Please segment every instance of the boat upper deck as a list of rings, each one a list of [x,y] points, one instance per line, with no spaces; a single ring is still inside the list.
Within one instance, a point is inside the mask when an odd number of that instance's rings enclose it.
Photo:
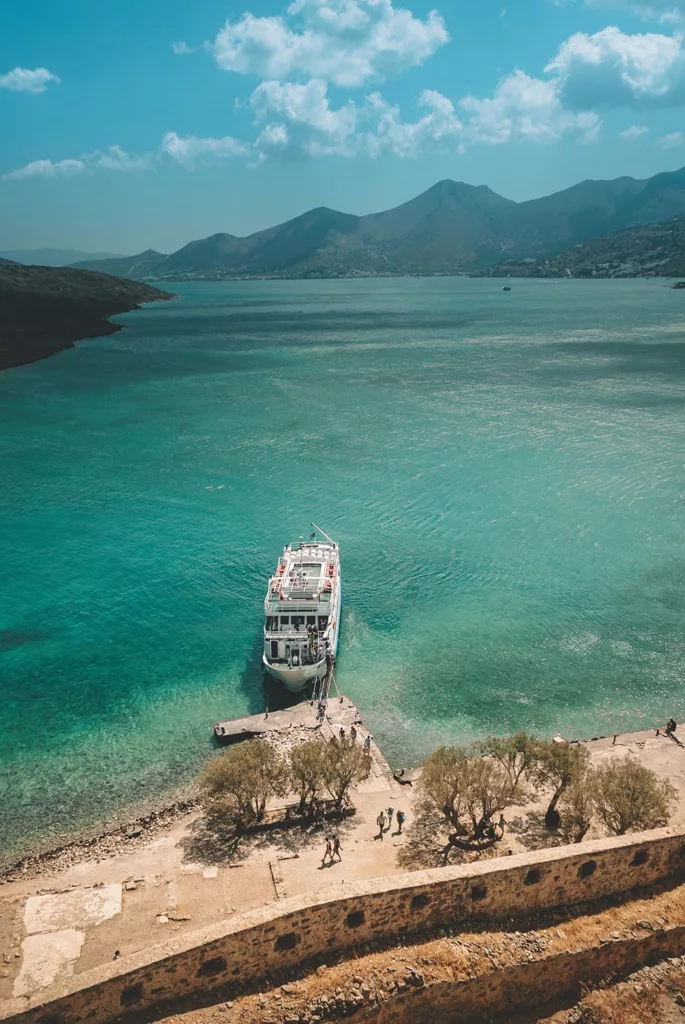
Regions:
[[[339,561],[338,550],[336,546],[326,544],[306,543],[293,548],[286,548],[280,560],[276,574],[271,577],[265,606],[267,614],[272,614],[282,608],[284,602],[329,604],[332,592],[337,583]]]

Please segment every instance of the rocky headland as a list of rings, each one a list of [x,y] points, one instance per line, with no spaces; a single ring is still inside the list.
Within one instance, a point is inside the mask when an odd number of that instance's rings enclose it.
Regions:
[[[109,317],[139,308],[141,303],[174,298],[172,294],[140,282],[89,271],[58,267],[27,266],[0,259],[0,370],[18,366],[50,356],[82,339],[107,335],[122,330],[121,326],[110,322]]]

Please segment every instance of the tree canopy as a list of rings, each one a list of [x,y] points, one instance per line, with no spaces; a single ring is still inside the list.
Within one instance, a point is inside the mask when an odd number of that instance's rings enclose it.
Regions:
[[[371,764],[370,758],[356,741],[350,738],[345,738],[325,745],[326,756],[324,762],[324,782],[327,789],[334,801],[337,809],[341,809],[351,786],[357,785],[369,777]]]
[[[599,766],[593,773],[594,796],[597,812],[609,830],[618,836],[630,830],[640,831],[667,825],[676,800],[676,791],[668,780],[660,779],[657,774],[628,755],[621,759],[612,759]]]
[[[307,805],[312,805],[325,782],[327,771],[328,747],[320,739],[306,741],[294,747],[290,753],[290,770],[293,789],[300,795],[299,812],[303,813]]]
[[[200,778],[200,788],[207,807],[211,812],[231,815],[239,826],[263,817],[267,802],[270,798],[283,795],[287,792],[288,778],[288,767],[282,756],[266,740],[254,739],[229,747],[209,762]]]
[[[461,747],[441,747],[426,759],[420,782],[421,789],[430,802],[439,810],[456,830],[449,843],[464,849],[482,849],[502,838],[491,824],[492,815],[510,805],[515,800],[515,788],[507,772],[498,761],[472,753]]]
[[[495,737],[491,736],[479,742],[477,748],[482,754],[497,761],[506,772],[513,788],[518,790],[523,776],[530,772],[537,760],[538,756],[539,740],[524,731],[520,731],[509,736],[501,737]]]
[[[585,747],[579,744],[558,743],[553,741],[538,741],[535,762],[530,772],[539,785],[551,788],[553,793],[545,815],[548,826],[557,827],[561,821],[557,806],[559,800],[570,785],[581,778],[587,769],[590,759],[589,753]]]

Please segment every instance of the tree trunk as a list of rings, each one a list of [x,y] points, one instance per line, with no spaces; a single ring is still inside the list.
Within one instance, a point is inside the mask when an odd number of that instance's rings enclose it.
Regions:
[[[562,782],[555,792],[545,814],[545,823],[548,828],[555,829],[559,827],[561,820],[560,814],[557,810],[557,805],[561,796],[567,787],[567,782]]]

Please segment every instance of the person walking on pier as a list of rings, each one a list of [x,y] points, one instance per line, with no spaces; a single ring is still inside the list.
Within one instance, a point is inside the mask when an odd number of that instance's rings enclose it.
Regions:
[[[397,823],[398,827],[397,834],[402,834],[403,825],[406,819],[406,815],[404,811],[398,809],[397,816]]]
[[[377,818],[377,824],[379,828],[379,833],[377,837],[382,841],[384,836],[384,832],[386,827],[387,821],[386,815],[384,810],[381,810]]]
[[[357,731],[353,723],[350,728],[350,737],[353,742],[356,742],[357,735]]]
[[[324,854],[321,865],[323,868],[325,865],[328,858],[332,864],[333,860],[333,850],[330,838],[326,839],[326,845]]]
[[[372,737],[368,733],[364,741],[364,752],[370,755],[371,753]]]
[[[339,836],[336,834],[333,840],[333,845],[331,859],[331,864],[334,857],[337,856],[340,863],[342,859],[341,854],[341,846]]]
[[[392,825],[394,813],[394,808],[391,806],[387,808],[388,824],[388,830],[392,829]]]

